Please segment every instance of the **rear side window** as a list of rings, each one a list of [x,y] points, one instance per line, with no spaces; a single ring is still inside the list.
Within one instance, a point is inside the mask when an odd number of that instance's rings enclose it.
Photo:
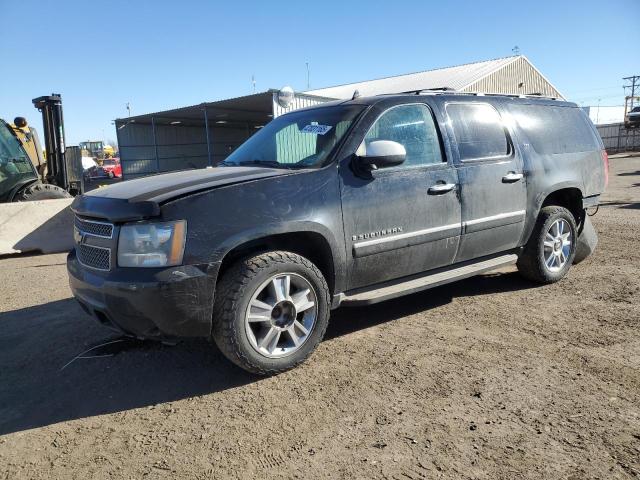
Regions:
[[[466,161],[499,157],[508,155],[510,151],[508,138],[500,116],[493,106],[483,103],[455,103],[446,105],[446,110],[452,126],[461,160]]]
[[[591,151],[600,149],[599,141],[587,117],[579,108],[569,107],[523,104],[511,104],[509,108],[518,126],[526,134],[533,149],[539,154],[558,154]]]

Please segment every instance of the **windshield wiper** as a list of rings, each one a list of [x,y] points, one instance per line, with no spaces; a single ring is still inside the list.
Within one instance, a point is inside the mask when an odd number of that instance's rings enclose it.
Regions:
[[[221,165],[230,166],[246,166],[253,165],[277,168],[283,169],[289,169],[293,167],[293,165],[289,165],[281,163],[276,161],[254,160],[246,161],[236,163],[228,163],[222,162]]]

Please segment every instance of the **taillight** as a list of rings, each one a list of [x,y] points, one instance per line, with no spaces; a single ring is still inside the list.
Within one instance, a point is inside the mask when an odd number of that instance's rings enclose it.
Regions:
[[[602,151],[601,149],[601,154],[604,165],[605,189],[608,185],[609,175],[609,162],[608,155],[605,149],[603,149]]]

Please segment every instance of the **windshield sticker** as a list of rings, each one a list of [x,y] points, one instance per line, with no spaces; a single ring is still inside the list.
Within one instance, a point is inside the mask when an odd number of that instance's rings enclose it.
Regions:
[[[306,126],[300,131],[304,133],[309,133],[321,135],[324,135],[331,130],[332,126],[325,125],[311,124]]]

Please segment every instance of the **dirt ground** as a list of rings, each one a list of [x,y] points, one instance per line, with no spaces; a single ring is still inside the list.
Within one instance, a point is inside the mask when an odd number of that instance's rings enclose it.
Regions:
[[[119,339],[84,315],[69,295],[63,255],[0,259],[1,299],[0,313],[0,478],[264,478],[352,478],[421,479],[432,478],[529,479],[640,478],[640,157],[612,159],[611,183],[594,221],[601,239],[596,253],[558,284],[540,287],[524,281],[512,270],[494,273],[367,308],[340,309],[333,314],[326,339],[306,364],[280,376],[263,379],[249,375],[230,364],[205,341],[190,341],[171,346],[123,341],[107,345],[69,363],[87,348]]]

